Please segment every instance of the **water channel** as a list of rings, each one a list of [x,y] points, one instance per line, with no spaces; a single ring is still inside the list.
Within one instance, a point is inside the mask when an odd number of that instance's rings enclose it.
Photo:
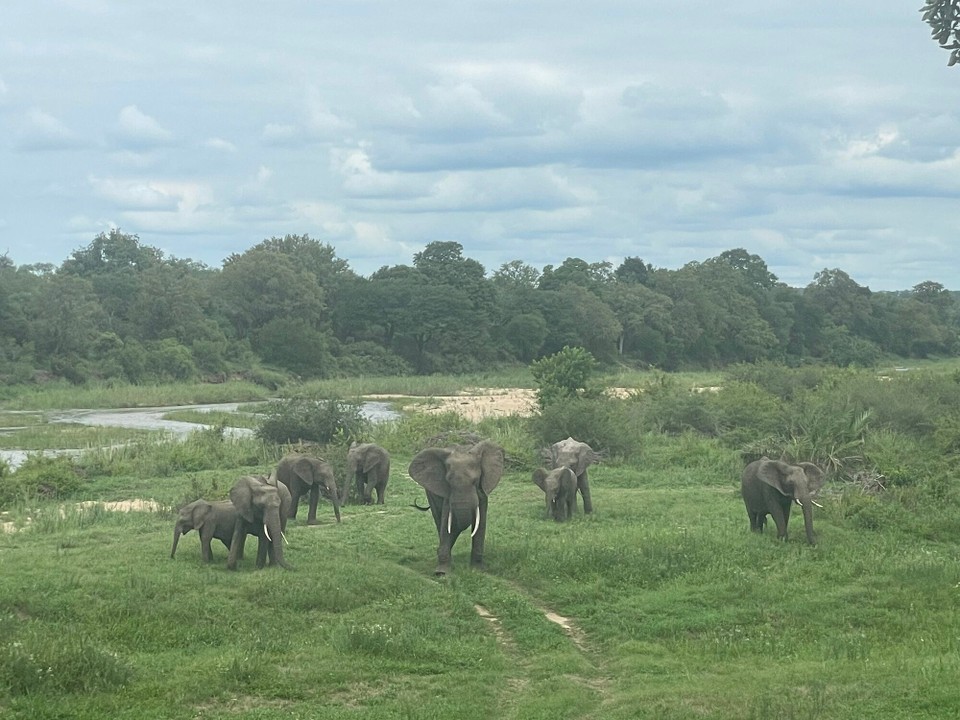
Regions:
[[[77,424],[96,426],[110,426],[160,431],[182,438],[194,431],[211,427],[205,424],[163,419],[164,415],[174,411],[189,410],[204,412],[222,411],[233,412],[238,410],[240,403],[218,403],[214,404],[169,406],[125,409],[78,409],[53,411],[47,414],[47,422]],[[55,449],[40,451],[13,450],[0,450],[0,460],[4,461],[12,471],[18,468],[29,454],[41,453],[47,456],[69,455],[78,456],[85,450],[79,449]],[[390,408],[388,402],[364,401],[361,408],[362,414],[373,422],[381,422],[399,417],[398,413]],[[229,437],[247,437],[253,435],[253,430],[245,428],[224,427],[224,434]]]

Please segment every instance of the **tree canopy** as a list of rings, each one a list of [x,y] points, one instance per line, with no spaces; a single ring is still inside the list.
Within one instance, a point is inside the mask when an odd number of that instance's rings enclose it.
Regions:
[[[539,269],[518,258],[489,273],[455,241],[435,241],[413,255],[411,264],[382,267],[367,278],[354,273],[331,245],[300,235],[269,238],[225,259],[220,269],[169,256],[116,229],[74,252],[60,265],[17,266],[8,256],[0,256],[0,383],[18,383],[58,376],[73,381],[119,378],[135,383],[275,370],[306,378],[344,375],[481,371],[495,364],[528,364],[570,348],[580,348],[599,363],[672,369],[718,367],[734,363],[770,361],[798,364],[810,361],[866,365],[885,355],[908,358],[960,354],[960,309],[954,292],[931,280],[898,293],[872,291],[838,268],[823,268],[806,287],[794,288],[779,281],[761,257],[738,247],[676,269],[657,268],[634,256],[617,265],[571,257]]]

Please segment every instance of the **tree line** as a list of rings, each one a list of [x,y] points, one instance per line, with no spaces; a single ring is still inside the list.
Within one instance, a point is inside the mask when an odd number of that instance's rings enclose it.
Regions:
[[[274,237],[225,259],[220,269],[166,254],[116,229],[73,252],[62,264],[17,265],[6,255],[0,256],[0,383],[19,384],[54,376],[76,382],[116,379],[134,383],[221,378],[240,372],[269,379],[273,372],[311,378],[359,375],[461,373],[503,364],[526,364],[569,347],[586,348],[599,362],[670,370],[769,361],[795,365],[810,361],[868,366],[885,356],[916,358],[957,354],[960,313],[954,294],[937,282],[924,282],[902,292],[873,292],[839,269],[823,269],[806,288],[792,288],[777,279],[762,258],[739,247],[677,269],[656,268],[635,256],[617,265],[571,257],[540,269],[516,259],[489,273],[455,241],[431,242],[406,265],[383,266],[366,278],[354,272],[330,245],[300,234]]]

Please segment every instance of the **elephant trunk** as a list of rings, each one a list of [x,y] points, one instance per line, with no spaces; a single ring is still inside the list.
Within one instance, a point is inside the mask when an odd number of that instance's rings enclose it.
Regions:
[[[816,544],[816,541],[813,530],[812,510],[813,502],[812,500],[808,495],[800,500],[803,513],[806,535],[808,543],[812,545]]]
[[[469,528],[473,537],[479,528],[479,504],[474,503],[464,505],[460,504],[450,504],[447,514],[447,532],[449,535],[458,534],[465,529]]]
[[[184,533],[179,524],[175,525],[174,532],[173,543],[170,557],[174,559],[180,536]]]
[[[284,538],[280,522],[279,511],[269,513],[265,515],[262,530],[269,543],[270,551],[273,562],[282,567],[289,570],[293,568],[284,560],[283,540]]]
[[[336,520],[339,524],[341,521],[340,505],[341,506],[338,490],[334,485],[330,494],[331,495],[331,499],[334,509]]]

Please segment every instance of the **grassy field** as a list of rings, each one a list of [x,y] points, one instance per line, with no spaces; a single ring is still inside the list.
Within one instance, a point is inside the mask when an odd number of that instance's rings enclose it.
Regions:
[[[291,525],[287,557],[297,571],[254,570],[248,560],[236,574],[225,570],[225,549],[218,547],[214,564],[202,566],[195,533],[181,540],[177,558],[170,560],[172,512],[123,513],[42,506],[24,530],[0,536],[0,708],[6,718],[156,718],[941,718],[960,713],[960,615],[957,547],[848,527],[828,499],[817,518],[820,545],[807,547],[797,525],[790,543],[752,534],[736,490],[737,458],[706,439],[688,461],[638,467],[598,466],[592,474],[596,512],[562,525],[543,519],[542,496],[524,471],[507,475],[491,499],[485,573],[469,570],[467,542],[456,545],[454,574],[443,580],[433,578],[436,538],[430,518],[409,506],[423,494],[404,471],[410,457],[396,448],[386,507],[347,506],[341,525],[321,509],[321,526]],[[195,482],[225,490],[239,474],[268,468],[236,467],[202,473],[93,481],[87,493],[94,498],[151,497],[168,506]],[[671,458],[669,440],[649,438],[651,458]]]
[[[510,470],[491,497],[485,572],[470,570],[467,538],[455,545],[453,574],[435,579],[436,535],[430,516],[411,507],[424,493],[405,473],[413,452],[409,432],[392,423],[373,433],[394,454],[386,506],[345,506],[341,524],[322,506],[317,527],[291,521],[286,557],[297,570],[254,569],[251,556],[236,573],[225,570],[226,550],[218,544],[212,565],[202,565],[196,533],[187,534],[171,560],[173,507],[200,488],[208,498],[223,497],[237,476],[269,470],[274,452],[255,440],[232,440],[209,432],[179,449],[120,450],[129,456],[96,458],[72,501],[5,508],[17,531],[0,535],[0,716],[14,718],[276,718],[739,719],[950,718],[960,716],[960,534],[939,533],[937,542],[894,529],[868,530],[845,510],[846,497],[829,486],[815,519],[819,545],[806,546],[798,514],[789,543],[751,533],[738,491],[741,457],[712,438],[650,434],[638,438],[640,459],[630,464],[602,464],[590,469],[595,512],[561,525],[544,518],[542,493],[529,480],[533,457],[512,458]],[[154,499],[159,511],[120,513],[75,505],[84,500]],[[503,422],[483,428],[507,447],[522,447],[520,422]],[[200,455],[220,457],[216,469],[189,463]]]

